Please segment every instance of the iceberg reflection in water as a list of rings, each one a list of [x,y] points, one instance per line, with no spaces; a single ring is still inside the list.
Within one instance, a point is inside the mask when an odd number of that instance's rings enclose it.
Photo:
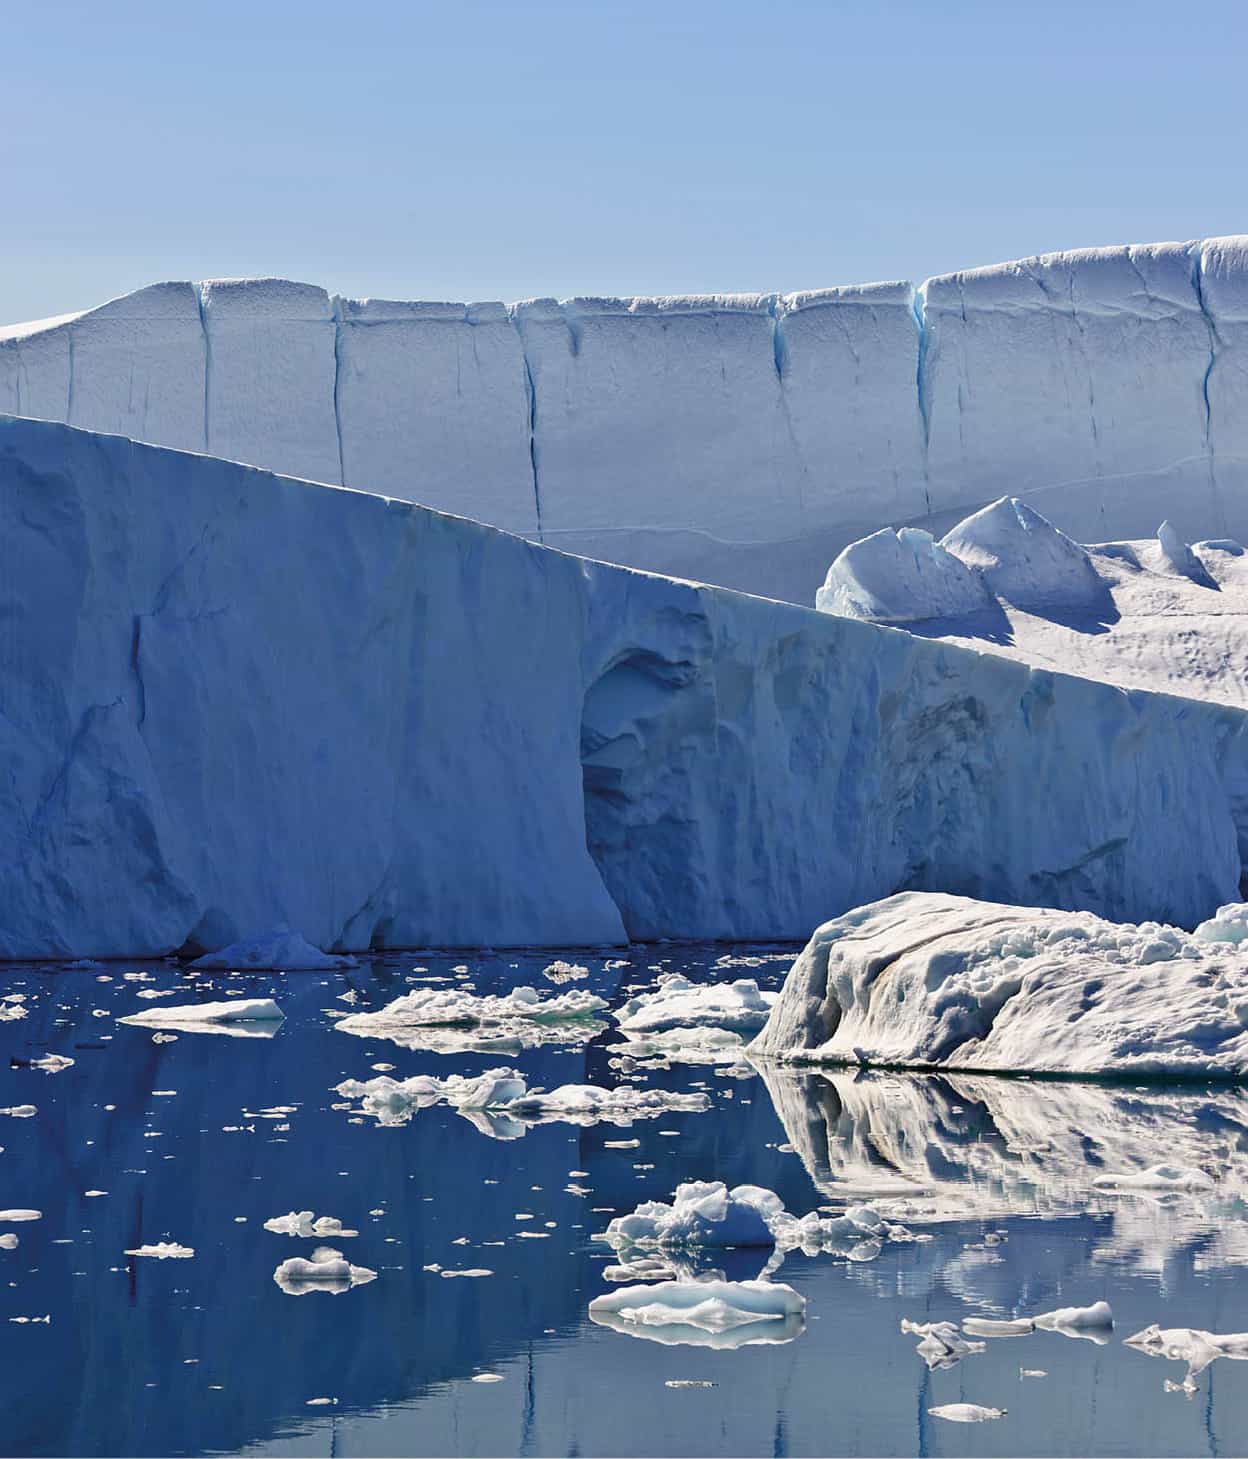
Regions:
[[[956,1451],[981,1436],[991,1453],[1037,1455],[1232,1451],[1248,1424],[1248,1366],[1233,1359],[1248,1307],[1248,1092],[822,1071],[711,1063],[621,1069],[616,1021],[574,1041],[472,1049],[471,1038],[406,1047],[386,1034],[341,1036],[341,1010],[374,1013],[428,979],[470,981],[483,996],[540,979],[551,954],[460,953],[380,958],[350,970],[187,979],[176,965],[59,970],[12,967],[4,975],[29,1015],[0,1025],[0,1107],[36,1109],[29,1118],[4,1120],[0,1352],[10,1382],[0,1452],[19,1454],[315,1453],[881,1454]],[[918,1237],[785,1247],[620,1248],[593,1239],[614,1219],[697,1181],[764,1187],[794,1214],[836,1225],[857,1206]],[[514,1120],[526,1137],[504,1143],[440,1098],[388,1126],[332,1091],[346,1081],[476,1079],[505,1061],[531,1090],[621,1089],[663,1096],[667,1109],[630,1125]],[[567,952],[590,973],[578,983],[616,1008],[670,970],[699,983],[729,979],[722,946]],[[174,1007],[200,1000],[271,998],[286,1017],[262,1038],[177,1036],[119,1021],[147,1005],[135,984]],[[346,1274],[299,1285],[275,1281],[275,1267],[344,1240]],[[1106,1301],[1112,1330],[1041,1329],[1030,1319]],[[929,1365],[901,1322],[961,1335],[956,1361]],[[942,1421],[930,1413],[958,1403],[1005,1411],[982,1429]],[[791,1310],[754,1314],[740,1298],[762,1280],[765,1302],[791,1290]],[[194,1252],[183,1260],[143,1260],[125,1252],[166,1242]],[[748,970],[771,993],[787,970],[776,960]],[[34,1060],[73,1058],[51,1078]]]

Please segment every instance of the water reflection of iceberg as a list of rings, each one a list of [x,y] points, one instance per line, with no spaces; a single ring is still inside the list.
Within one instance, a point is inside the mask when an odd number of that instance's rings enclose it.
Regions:
[[[1155,1271],[1178,1249],[1217,1245],[1219,1265],[1248,1250],[1248,1093],[1230,1088],[1157,1087],[1135,1088],[1090,1083],[851,1072],[798,1072],[768,1067],[761,1071],[787,1135],[817,1186],[830,1198],[868,1200],[888,1218],[913,1223],[1033,1216],[1110,1215],[1113,1221],[1096,1251],[1100,1259]],[[1155,1191],[1105,1183],[1104,1176],[1134,1176],[1162,1165],[1203,1172],[1211,1181],[1187,1190]]]
[[[791,1342],[805,1330],[805,1300],[789,1285],[764,1281],[735,1282],[714,1280],[668,1281],[620,1288],[597,1297],[589,1304],[588,1315],[595,1323],[629,1335],[671,1346],[678,1345],[731,1349],[753,1344],[779,1344]]]

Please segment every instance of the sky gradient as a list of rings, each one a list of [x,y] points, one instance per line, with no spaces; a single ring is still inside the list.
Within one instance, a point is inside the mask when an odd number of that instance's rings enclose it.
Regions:
[[[1194,7],[1159,4],[800,3],[796,0],[532,3],[249,0],[193,7],[118,0],[106,5],[49,1],[5,8],[3,66],[6,125],[0,132],[0,323],[81,309],[157,279],[274,274],[322,283],[335,292],[388,297],[510,300],[545,294],[786,290],[939,273],[1057,248],[1248,231],[1248,113],[1242,104],[1248,6],[1216,0]]]

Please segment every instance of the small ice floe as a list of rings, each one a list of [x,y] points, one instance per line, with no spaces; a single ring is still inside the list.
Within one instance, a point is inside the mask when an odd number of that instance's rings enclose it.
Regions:
[[[726,984],[694,984],[678,973],[664,973],[659,977],[657,990],[631,998],[613,1013],[622,1031],[632,1034],[652,1034],[669,1029],[711,1026],[740,1033],[754,1033],[763,1028],[777,994],[760,992],[756,980],[742,979]]]
[[[587,978],[589,970],[586,966],[567,962],[562,960],[557,960],[543,969],[542,976],[558,985]]]
[[[284,1216],[272,1218],[264,1222],[264,1229],[279,1235],[302,1238],[347,1238],[359,1236],[357,1230],[344,1228],[340,1219],[328,1216],[314,1217],[312,1211],[291,1212]]]
[[[58,1054],[49,1054],[40,1058],[29,1061],[29,1067],[41,1070],[47,1074],[55,1074],[73,1066],[75,1062],[73,1058]]]
[[[731,1350],[745,1345],[788,1343],[805,1331],[805,1299],[787,1284],[762,1281],[733,1282],[715,1279],[704,1281],[674,1281],[623,1287],[592,1299],[587,1312],[592,1321],[620,1332],[666,1345],[689,1345]]]
[[[0,1234],[0,1249],[10,1250],[16,1248],[19,1243],[19,1237],[14,1233],[9,1232]]]
[[[375,1280],[377,1273],[371,1269],[353,1265],[334,1248],[323,1247],[315,1250],[310,1258],[294,1257],[287,1259],[276,1268],[273,1275],[274,1280],[288,1295],[301,1295],[313,1291],[344,1292],[355,1286]]]
[[[1092,1180],[1094,1189],[1148,1192],[1184,1192],[1213,1190],[1215,1182],[1209,1175],[1198,1169],[1166,1164],[1160,1164],[1141,1171],[1100,1175]]]
[[[607,1052],[617,1060],[662,1067],[672,1064],[703,1065],[742,1065],[751,1075],[755,1072],[745,1057],[746,1039],[738,1032],[712,1026],[666,1029],[648,1034],[634,1034],[625,1030],[626,1042],[608,1046]]]
[[[13,1323],[20,1324],[35,1324],[50,1325],[50,1314],[46,1314],[41,1317],[21,1316],[11,1316],[8,1320]]]
[[[16,1021],[27,1017],[28,1011],[23,1002],[9,1001],[0,1002],[0,1021]]]
[[[31,1118],[38,1114],[37,1106],[30,1104],[22,1104],[13,1106],[0,1108],[0,1115],[16,1118]]]
[[[491,1372],[483,1372],[473,1376],[470,1381],[474,1383],[483,1384],[490,1384],[504,1381],[504,1375]]]
[[[1161,1329],[1156,1323],[1124,1339],[1125,1344],[1150,1356],[1172,1361],[1183,1361],[1189,1365],[1182,1383],[1172,1386],[1189,1393],[1195,1389],[1195,1380],[1211,1363],[1220,1358],[1235,1360],[1248,1360],[1248,1333],[1220,1334],[1192,1328]]]
[[[1020,1380],[1032,1378],[1044,1378],[1048,1376],[1047,1370],[1036,1369],[1032,1369],[1020,1367],[1019,1372],[1019,1376]]]
[[[544,996],[531,987],[518,987],[503,995],[476,995],[461,989],[420,988],[402,996],[375,1012],[353,1014],[334,1023],[336,1030],[367,1038],[383,1037],[401,1047],[447,1052],[515,1052],[549,1041],[584,1042],[604,1027],[596,1016],[608,1007],[604,1000],[582,989]]]
[[[333,1090],[347,1099],[360,1100],[362,1111],[389,1125],[406,1123],[417,1110],[442,1102],[456,1109],[484,1133],[497,1138],[517,1138],[533,1124],[561,1121],[586,1126],[602,1121],[622,1125],[676,1111],[701,1112],[710,1107],[706,1094],[682,1094],[661,1090],[643,1090],[628,1086],[612,1089],[589,1085],[565,1085],[552,1090],[530,1089],[520,1071],[498,1067],[475,1077],[452,1076],[442,1079],[422,1074],[399,1082],[385,1075],[366,1081],[346,1080]]]
[[[0,1210],[0,1223],[12,1223],[33,1221],[41,1219],[43,1213],[38,1210],[21,1208]]]
[[[612,1283],[673,1281],[692,1276],[692,1268],[686,1263],[659,1257],[641,1256],[615,1264],[610,1264],[602,1268],[601,1274],[604,1280]]]
[[[1106,1301],[1102,1300],[1085,1307],[1067,1307],[1036,1315],[1032,1319],[1036,1330],[1053,1331],[1065,1336],[1082,1338],[1103,1345],[1109,1342],[1113,1327],[1112,1309]]]
[[[152,1001],[175,996],[177,989],[140,989],[135,996],[142,1000],[148,1001]]]
[[[266,933],[239,941],[197,959],[189,965],[194,970],[232,970],[318,971],[354,968],[358,965],[355,958],[324,953],[288,927],[280,926]]]
[[[494,1276],[493,1270],[482,1268],[469,1268],[467,1269],[442,1269],[439,1275],[443,1278],[482,1278]]]
[[[184,1032],[206,1032],[248,1037],[272,1037],[284,1016],[277,1004],[269,997],[161,1007],[141,1011],[118,1019],[120,1023],[164,1030],[175,1029]]]
[[[337,1397],[329,1397],[323,1396],[313,1398],[305,1401],[305,1406],[337,1406],[339,1401]]]
[[[160,1259],[188,1259],[195,1255],[194,1249],[174,1242],[160,1242],[153,1244],[146,1244],[130,1249],[126,1249],[125,1254],[129,1256]]]
[[[984,1352],[987,1345],[981,1341],[968,1341],[961,1336],[957,1324],[951,1321],[917,1322],[902,1318],[899,1330],[904,1334],[916,1335],[921,1338],[915,1349],[931,1370],[950,1368],[966,1356]]]
[[[678,1379],[667,1379],[664,1387],[675,1389],[703,1389],[714,1388],[718,1386],[716,1382],[710,1380]]]
[[[965,1332],[977,1337],[1004,1338],[1029,1335],[1036,1330],[1036,1322],[1030,1318],[1025,1318],[1006,1320],[972,1317],[963,1320],[962,1327]]]
[[[949,1421],[963,1423],[974,1423],[997,1419],[1004,1416],[1009,1410],[969,1403],[959,1402],[932,1407],[927,1410],[930,1415]]]

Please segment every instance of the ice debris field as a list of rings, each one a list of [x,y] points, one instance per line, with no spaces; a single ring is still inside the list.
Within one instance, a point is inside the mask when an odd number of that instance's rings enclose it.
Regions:
[[[1248,237],[1059,253],[932,279],[801,293],[458,305],[346,299],[275,278],[160,284],[82,313],[0,329],[0,815],[12,853],[0,859],[0,1031],[9,1059],[0,1112],[0,1263],[8,1275],[0,1344],[15,1397],[2,1449],[38,1453],[249,1451],[322,1438],[331,1452],[538,1453],[651,1452],[826,1452],[831,1411],[855,1453],[931,1452],[979,1426],[1004,1453],[1219,1452],[1248,1421],[1248,1388],[1220,1380],[1247,1352],[1248,1287]]]

